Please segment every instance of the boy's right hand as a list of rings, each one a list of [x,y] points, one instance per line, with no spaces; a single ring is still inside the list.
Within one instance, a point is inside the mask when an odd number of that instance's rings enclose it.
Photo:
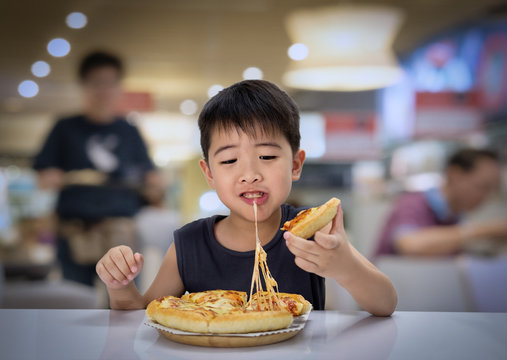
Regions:
[[[104,282],[109,289],[119,289],[126,286],[139,274],[142,269],[144,260],[142,255],[139,252],[134,254],[131,248],[124,245],[120,245],[109,250],[98,262],[96,266],[96,271],[101,280]]]

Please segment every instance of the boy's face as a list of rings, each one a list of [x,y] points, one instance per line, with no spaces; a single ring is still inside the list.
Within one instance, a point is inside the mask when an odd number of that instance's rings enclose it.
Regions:
[[[259,128],[254,139],[240,130],[233,129],[228,131],[220,130],[213,130],[208,155],[208,162],[201,160],[200,164],[208,183],[217,193],[222,202],[231,210],[231,216],[239,216],[250,221],[254,221],[253,206],[254,199],[257,203],[258,207],[258,221],[264,221],[269,219],[286,199],[290,191],[292,182],[299,179],[305,157],[304,150],[299,150],[294,156],[286,138],[280,134],[263,134]]]

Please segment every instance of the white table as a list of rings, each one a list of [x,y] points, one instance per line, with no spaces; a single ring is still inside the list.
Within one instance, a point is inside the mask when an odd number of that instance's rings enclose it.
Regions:
[[[116,359],[120,360],[139,359],[233,359],[280,360],[305,358],[314,359],[507,359],[507,313],[474,313],[396,312],[391,318],[374,318],[363,312],[345,313],[333,311],[313,311],[304,330],[294,338],[281,343],[251,348],[233,348],[229,349],[197,347],[175,343],[159,335],[156,330],[143,324],[145,311],[74,310],[20,310],[0,309],[0,359]]]

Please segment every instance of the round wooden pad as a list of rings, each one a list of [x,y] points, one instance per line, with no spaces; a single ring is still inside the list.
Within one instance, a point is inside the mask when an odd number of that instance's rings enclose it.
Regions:
[[[289,332],[270,334],[258,336],[229,336],[207,335],[179,335],[158,329],[157,329],[161,335],[173,341],[180,343],[191,345],[211,347],[248,347],[266,345],[284,341],[295,336],[300,330],[297,330]]]

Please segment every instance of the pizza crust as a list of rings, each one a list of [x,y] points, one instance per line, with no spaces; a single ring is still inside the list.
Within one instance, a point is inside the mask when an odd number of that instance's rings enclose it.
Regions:
[[[338,205],[340,204],[340,200],[336,198],[333,198],[321,206],[307,209],[300,212],[296,217],[289,221],[285,222],[281,229],[288,231],[297,236],[302,238],[307,239],[314,235],[318,231],[328,224],[336,215],[338,210]]]
[[[293,318],[292,314],[286,311],[248,311],[223,315],[215,318],[210,321],[208,331],[211,333],[242,333],[259,332],[275,330],[286,328],[292,324]]]
[[[165,308],[161,307],[161,300],[153,300],[148,306],[146,310],[146,314],[148,318],[155,322],[165,326],[181,330],[195,332],[208,332],[208,323],[215,316],[212,312],[204,309],[188,308],[187,309],[181,308]]]

